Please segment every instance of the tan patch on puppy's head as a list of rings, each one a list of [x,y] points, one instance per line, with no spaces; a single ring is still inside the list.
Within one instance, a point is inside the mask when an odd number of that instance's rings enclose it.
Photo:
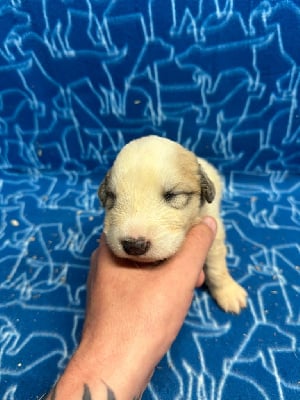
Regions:
[[[195,220],[199,212],[199,206],[205,201],[212,202],[214,195],[213,186],[206,174],[201,170],[194,154],[173,141],[155,136],[148,136],[131,142],[124,147],[117,157],[113,166],[99,188],[99,196],[106,210],[104,229],[109,247],[117,256],[145,262],[152,262],[168,258],[176,252],[181,245],[188,230]]]

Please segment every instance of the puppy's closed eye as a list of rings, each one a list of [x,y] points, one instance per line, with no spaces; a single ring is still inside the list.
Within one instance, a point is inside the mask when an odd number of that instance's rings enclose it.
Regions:
[[[165,192],[164,191],[163,197],[166,203],[172,207],[177,209],[181,209],[187,206],[191,198],[194,193],[192,192],[182,192],[170,190]]]

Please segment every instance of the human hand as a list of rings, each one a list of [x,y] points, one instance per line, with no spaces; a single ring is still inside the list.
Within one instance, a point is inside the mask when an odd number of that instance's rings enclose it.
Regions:
[[[175,256],[155,266],[134,263],[130,261],[116,258],[110,251],[105,242],[105,237],[102,235],[100,247],[93,253],[88,281],[88,297],[85,323],[81,342],[64,375],[71,373],[75,385],[74,376],[78,376],[82,386],[87,385],[88,389],[93,395],[93,399],[107,398],[124,400],[136,398],[145,388],[156,365],[167,351],[179,332],[192,301],[194,288],[202,284],[204,280],[203,267],[207,254],[215,236],[216,224],[212,218],[205,218],[203,222],[191,229],[182,247]],[[63,385],[69,381],[63,376],[57,392],[63,397]],[[107,397],[103,397],[103,384],[107,393]],[[95,393],[102,393],[99,398]],[[99,392],[99,384],[102,388]]]

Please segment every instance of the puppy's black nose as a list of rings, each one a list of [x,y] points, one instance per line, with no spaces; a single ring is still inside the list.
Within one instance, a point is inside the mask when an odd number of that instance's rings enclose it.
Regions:
[[[139,256],[144,254],[149,250],[150,246],[150,241],[149,241],[142,237],[136,238],[129,237],[122,240],[121,241],[122,246],[124,250],[128,255],[132,255]]]

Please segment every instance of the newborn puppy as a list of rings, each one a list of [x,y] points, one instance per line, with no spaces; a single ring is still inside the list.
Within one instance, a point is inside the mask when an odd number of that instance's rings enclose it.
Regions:
[[[218,228],[216,237],[207,257],[205,270],[206,278],[206,283],[212,295],[222,309],[229,312],[239,313],[242,308],[246,307],[247,292],[229,275],[226,263],[225,233],[219,210],[222,191],[221,180],[215,168],[203,159],[197,157],[177,143],[165,138],[154,136],[146,136],[131,142],[124,147],[118,155],[112,167],[106,176],[99,189],[99,197],[106,210],[104,229],[109,247],[116,256],[130,259],[140,262],[155,262],[166,259],[175,254],[182,244],[188,230],[204,216],[211,215],[217,220]]]

